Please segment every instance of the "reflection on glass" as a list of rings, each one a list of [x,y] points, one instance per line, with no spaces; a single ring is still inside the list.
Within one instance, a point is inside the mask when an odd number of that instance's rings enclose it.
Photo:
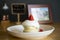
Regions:
[[[38,20],[41,21],[45,20],[49,20],[49,12],[48,7],[43,7],[39,8],[31,8],[31,12],[34,18],[34,19],[38,21]]]

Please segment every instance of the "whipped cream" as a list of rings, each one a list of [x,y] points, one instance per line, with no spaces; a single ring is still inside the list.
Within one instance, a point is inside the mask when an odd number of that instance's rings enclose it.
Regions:
[[[36,32],[36,30],[39,31],[40,26],[39,23],[36,21],[25,20],[22,24],[24,26],[25,30],[29,30],[31,32],[32,31],[32,32]],[[31,30],[31,31],[30,30]]]

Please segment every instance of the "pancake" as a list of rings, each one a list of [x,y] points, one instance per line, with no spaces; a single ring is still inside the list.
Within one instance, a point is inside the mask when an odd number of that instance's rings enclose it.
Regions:
[[[24,32],[38,32],[40,27],[39,23],[36,21],[25,20],[22,24],[24,27]]]

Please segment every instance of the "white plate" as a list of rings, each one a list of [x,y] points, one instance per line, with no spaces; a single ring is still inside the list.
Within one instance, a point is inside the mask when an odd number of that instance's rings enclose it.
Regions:
[[[43,38],[51,34],[55,29],[53,26],[44,26],[40,27],[45,31],[41,32],[23,32],[24,29],[22,25],[14,25],[16,26],[11,26],[7,28],[7,31],[12,35],[20,38],[31,39],[36,39]]]

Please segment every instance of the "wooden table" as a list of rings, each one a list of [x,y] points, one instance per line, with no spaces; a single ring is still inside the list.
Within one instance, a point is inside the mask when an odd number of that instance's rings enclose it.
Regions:
[[[55,31],[52,34],[47,37],[43,39],[40,39],[40,40],[60,40],[60,23],[54,23],[54,25],[53,26],[55,27]],[[4,32],[4,31],[0,30],[0,40],[26,40],[21,38],[17,38],[17,37],[12,36],[12,35],[8,34],[7,32]],[[1,27],[1,26],[0,27]],[[1,29],[1,28],[0,29]]]

